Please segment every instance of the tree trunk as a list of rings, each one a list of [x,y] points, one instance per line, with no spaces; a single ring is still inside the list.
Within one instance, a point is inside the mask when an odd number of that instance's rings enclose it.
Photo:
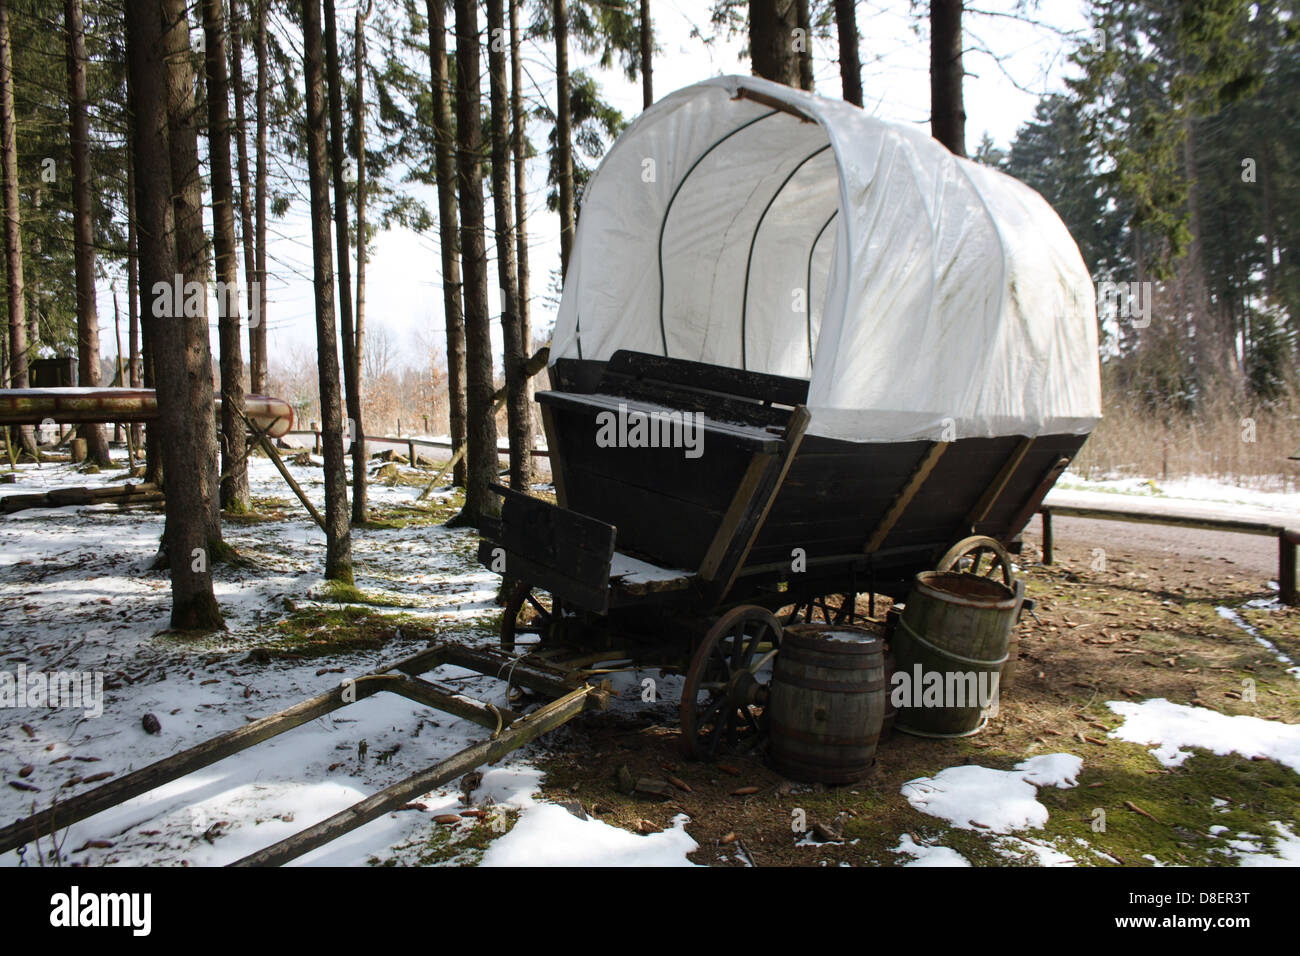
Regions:
[[[38,234],[33,236],[31,244],[31,254],[38,266],[38,270],[33,277],[24,272],[24,285],[29,303],[27,310],[27,346],[29,355],[35,354],[39,346],[40,319],[43,312],[40,264],[43,257],[42,239]],[[33,218],[40,221],[45,191],[39,183],[33,187],[32,202]]]
[[[313,262],[325,492],[327,542],[326,578],[351,584],[353,580],[350,533],[348,521],[347,480],[342,441],[342,412],[334,305],[334,293],[329,190],[329,158],[326,139],[326,118],[320,0],[302,0],[303,57],[306,86],[308,168],[311,205]]]
[[[963,101],[963,38],[961,22],[963,9],[963,0],[932,0],[930,4],[932,135],[957,156],[965,157],[965,115]]]
[[[354,376],[358,384],[357,408],[349,410],[354,422],[352,453],[354,474],[353,521],[359,523],[369,520],[366,481],[366,451],[361,402],[361,371],[363,364],[365,337],[365,290],[367,249],[365,127],[364,75],[366,60],[364,24],[370,8],[368,3],[364,14],[359,8],[355,16],[354,35],[355,82],[354,124],[357,140],[356,234],[357,260],[354,362]]]
[[[752,65],[754,75],[794,87],[800,87],[801,81],[799,57],[794,50],[793,38],[798,27],[798,5],[795,0],[749,0],[749,34]]]
[[[799,88],[812,93],[814,86],[812,47],[812,31],[810,7],[810,0],[796,0],[796,18],[799,31],[796,51],[799,69]]]
[[[257,0],[257,22],[256,49],[257,65],[256,110],[255,232],[255,267],[257,287],[256,323],[250,322],[249,330],[250,348],[250,386],[253,393],[264,394],[266,390],[267,363],[266,307],[267,301],[266,278],[267,177],[267,126],[268,58],[267,22],[269,0]]]
[[[215,629],[224,625],[213,594],[208,523],[210,487],[204,465],[215,453],[211,364],[206,318],[174,311],[172,291],[179,267],[176,253],[169,117],[171,78],[167,52],[189,46],[185,15],[176,16],[172,0],[126,4],[127,61],[132,115],[135,203],[138,222],[140,277],[146,293],[141,314],[147,352],[146,379],[158,389],[158,420],[148,429],[152,441],[156,432],[167,435],[167,442],[158,441],[158,456],[167,463],[165,550],[171,573],[172,601],[171,627],[179,629]]]
[[[1263,230],[1265,261],[1265,277],[1264,290],[1271,301],[1276,289],[1276,239],[1277,231],[1273,179],[1273,145],[1271,140],[1265,139],[1261,144],[1262,155],[1259,160],[1259,175],[1262,196]]]
[[[127,283],[128,293],[128,343],[129,365],[128,381],[131,388],[142,388],[140,341],[138,246],[133,147],[133,120],[128,109],[127,124],[127,193],[128,243],[127,261],[128,271]],[[139,423],[130,425],[131,444],[139,451],[142,435],[142,427]]]
[[[843,99],[860,107],[863,103],[859,41],[856,19],[856,0],[835,0],[835,9],[839,48],[839,58],[843,92]]]
[[[84,26],[81,0],[64,0],[74,210],[74,250],[77,303],[79,386],[98,387],[101,383],[100,357],[95,282],[95,258],[91,183],[89,125],[86,97],[86,59]],[[78,433],[87,441],[87,460],[106,467],[110,464],[108,448],[103,427],[98,424],[82,424]]]
[[[252,346],[255,325],[259,324],[259,299],[255,235],[252,207],[252,187],[248,148],[246,105],[247,89],[243,69],[243,18],[239,0],[230,0],[231,73],[232,89],[235,107],[235,135],[239,189],[239,206],[246,295],[246,312],[248,316],[250,348],[250,374],[253,363]]]
[[[640,59],[642,82],[643,109],[647,109],[654,103],[653,86],[653,26],[650,11],[650,0],[640,0]]]
[[[7,0],[0,0],[0,153],[3,167],[6,269],[9,330],[9,388],[29,388],[27,327],[20,220],[21,213],[18,184],[15,111],[8,6]],[[19,432],[22,448],[34,457],[36,453],[34,431],[31,426],[20,426]]]
[[[346,407],[353,443],[353,488],[352,521],[359,524],[365,521],[365,469],[364,440],[360,434],[361,408],[360,384],[353,311],[348,214],[349,205],[345,177],[346,160],[342,100],[342,84],[334,0],[324,0],[324,33],[330,121],[330,149],[334,202],[334,223],[342,348],[343,376]],[[358,466],[357,450],[361,452]]]
[[[164,37],[168,71],[168,142],[171,168],[176,259],[177,267],[172,283],[182,285],[186,306],[190,301],[189,290],[196,287],[201,293],[193,316],[189,307],[182,310],[202,321],[201,342],[187,341],[187,349],[201,349],[202,372],[192,367],[202,380],[194,383],[194,412],[206,407],[205,424],[201,425],[202,455],[187,467],[198,469],[204,480],[208,539],[214,552],[223,553],[219,508],[217,445],[214,427],[212,365],[207,322],[207,238],[204,229],[202,179],[198,150],[198,116],[195,98],[195,74],[192,66],[186,0],[164,0],[164,13],[170,18]]]
[[[527,229],[526,131],[527,115],[523,107],[522,90],[523,86],[520,30],[519,25],[519,0],[509,0],[509,8],[511,39],[511,85],[512,145],[514,172],[516,266],[521,338],[525,355],[530,355],[532,350],[532,329],[530,313],[528,234]],[[533,416],[534,400],[533,376],[526,376],[524,388],[529,413],[527,417],[527,447],[531,450],[534,444],[535,425]]]
[[[562,276],[566,275],[575,233],[575,195],[572,144],[570,82],[568,63],[568,16],[566,0],[552,0],[556,55],[557,93],[556,132],[557,141],[558,179],[561,227],[561,258]]]
[[[453,471],[453,482],[463,487],[467,481],[467,463],[464,453],[467,427],[466,398],[466,345],[460,269],[460,249],[455,188],[456,166],[449,95],[445,11],[442,0],[426,0],[430,39],[430,57],[435,147],[435,165],[438,195],[442,277],[447,345],[449,407],[449,425],[453,455],[463,452]]]
[[[456,56],[457,73],[456,86],[457,178],[459,195],[466,340],[467,452],[468,461],[465,506],[453,523],[477,526],[480,518],[493,511],[488,484],[496,478],[498,462],[493,396],[494,392],[492,350],[487,289],[487,274],[481,158],[479,39],[476,0],[455,0]]]
[[[511,487],[527,493],[531,484],[531,461],[528,424],[531,410],[525,385],[526,348],[522,335],[515,255],[512,207],[510,122],[507,83],[507,52],[503,44],[489,43],[488,49],[490,88],[491,178],[499,285],[501,296],[503,342]],[[487,0],[488,37],[503,36],[505,27],[503,0]]]
[[[222,404],[221,417],[221,458],[220,507],[234,513],[247,513],[251,504],[245,452],[244,393],[238,287],[239,272],[235,234],[235,198],[231,161],[231,136],[224,19],[221,0],[201,0],[205,45],[205,68],[214,247],[216,261],[219,356]]]

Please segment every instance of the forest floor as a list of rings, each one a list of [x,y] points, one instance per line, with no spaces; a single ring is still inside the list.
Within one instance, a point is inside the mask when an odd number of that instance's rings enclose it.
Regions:
[[[1111,537],[1091,522],[1057,530],[1057,564],[1037,565],[1032,528],[1022,562],[1037,614],[1021,623],[1019,673],[984,732],[944,742],[895,734],[881,744],[873,774],[859,785],[831,788],[787,782],[756,757],[733,757],[713,766],[684,759],[677,725],[679,679],[653,669],[614,674],[612,710],[587,714],[490,768],[466,800],[455,783],[304,857],[300,863],[355,865],[569,863],[752,865],[1300,865],[1300,612],[1277,605],[1275,591],[1250,560]],[[391,479],[372,485],[373,522],[353,532],[358,588],[341,592],[322,581],[323,539],[266,462],[253,464],[255,513],[224,524],[241,561],[214,571],[228,630],[197,639],[169,633],[167,574],[150,568],[162,526],[161,509],[106,506],[27,510],[0,520],[0,672],[78,670],[105,675],[103,714],[46,707],[0,709],[0,823],[40,808],[414,652],[434,638],[493,643],[499,620],[495,576],[477,567],[474,535],[441,527],[457,508],[456,496],[441,492],[427,511],[414,501],[431,472],[399,466]],[[53,855],[49,843],[0,857],[3,865],[222,864],[281,839],[483,737],[474,724],[379,694],[64,830]],[[1,494],[122,480],[121,470],[89,476],[66,462],[24,467]],[[506,703],[503,683],[446,666],[429,675],[497,704]],[[626,795],[619,770],[686,786],[667,798]],[[307,462],[290,468],[319,501],[321,468]],[[433,819],[471,806],[485,813],[447,826]],[[658,703],[640,701],[645,676],[657,680]],[[161,720],[160,734],[143,732],[145,712]]]

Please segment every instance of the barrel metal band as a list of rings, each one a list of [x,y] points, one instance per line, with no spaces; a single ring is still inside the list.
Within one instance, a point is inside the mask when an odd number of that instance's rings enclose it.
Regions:
[[[929,641],[914,630],[908,623],[905,616],[900,616],[898,623],[913,638],[923,646],[949,659],[974,666],[987,667],[1001,666],[1011,657],[1009,652],[997,660],[983,660],[966,657],[949,650],[937,646]]]
[[[797,740],[802,743],[818,745],[861,747],[874,753],[878,739],[878,734],[858,737],[830,737],[796,729],[772,719],[771,728],[781,737]],[[855,762],[850,760],[836,761],[817,759],[816,765],[838,765],[842,767],[852,766]]]
[[[885,689],[886,683],[883,677],[866,683],[829,681],[812,678],[800,678],[782,674],[780,683],[799,687],[805,689],[825,691],[834,693],[855,694],[870,693]]]

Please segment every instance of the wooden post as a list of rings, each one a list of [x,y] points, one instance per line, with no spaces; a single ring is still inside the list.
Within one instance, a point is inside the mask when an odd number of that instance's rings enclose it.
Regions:
[[[294,492],[322,531],[328,535],[325,521],[303,490],[289,472],[280,457],[272,442],[267,438],[265,430],[259,429],[249,420],[247,416],[241,413],[244,423],[257,442],[270,459],[286,482]],[[317,440],[319,442],[319,432],[316,432]]]
[[[1051,566],[1053,562],[1053,545],[1052,514],[1050,508],[1044,508],[1040,510],[1041,520],[1042,554],[1043,552],[1042,564]]]
[[[413,439],[408,438],[408,462],[411,466],[415,466],[417,462],[415,444]]]
[[[87,454],[87,444],[85,438],[74,438],[70,444],[72,462],[82,462],[86,460]]]
[[[1282,528],[1278,533],[1279,549],[1279,597],[1282,604],[1289,606],[1300,606],[1300,597],[1297,593],[1297,548],[1300,544],[1300,534]]]

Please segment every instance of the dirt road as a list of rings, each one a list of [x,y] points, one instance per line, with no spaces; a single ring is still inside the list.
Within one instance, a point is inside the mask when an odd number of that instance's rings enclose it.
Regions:
[[[1053,519],[1053,529],[1056,546],[1069,545],[1075,548],[1102,548],[1108,552],[1119,550],[1142,553],[1158,560],[1177,558],[1214,560],[1244,577],[1257,577],[1261,586],[1277,579],[1278,559],[1277,543],[1274,537],[1115,521],[1062,517]],[[1025,542],[1037,551],[1041,551],[1041,519],[1034,518],[1025,532]]]

